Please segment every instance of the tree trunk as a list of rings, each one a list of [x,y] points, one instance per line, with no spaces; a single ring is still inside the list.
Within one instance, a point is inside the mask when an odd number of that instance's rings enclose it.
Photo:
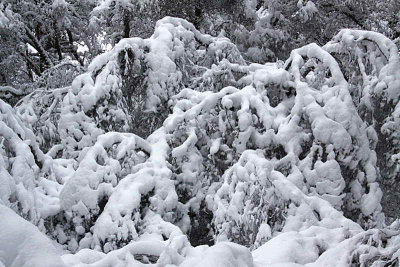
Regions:
[[[77,49],[76,50],[73,44],[73,36],[71,31],[69,30],[67,30],[67,32],[69,43],[71,47],[71,52],[75,58],[79,63],[82,66],[84,66],[84,63],[82,59],[78,54]]]

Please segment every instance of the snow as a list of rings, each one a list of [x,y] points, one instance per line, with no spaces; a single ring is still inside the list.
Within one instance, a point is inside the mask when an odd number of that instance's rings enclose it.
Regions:
[[[154,33],[149,39],[125,38],[109,51],[95,58],[84,73],[78,76],[68,87],[51,90],[38,90],[27,96],[14,109],[0,99],[0,260],[4,266],[117,266],[226,266],[350,266],[352,262],[370,265],[378,259],[388,261],[399,257],[399,224],[385,226],[382,212],[378,162],[375,147],[380,140],[381,129],[390,136],[390,142],[397,143],[400,108],[398,103],[380,129],[374,128],[376,122],[366,119],[359,106],[371,108],[377,93],[393,101],[398,97],[398,51],[391,41],[373,33],[353,30],[343,30],[324,47],[312,44],[293,50],[286,63],[247,64],[236,47],[225,36],[214,37],[202,34],[185,20],[167,17],[158,22]],[[340,54],[355,51],[363,78],[362,84],[356,86],[348,80],[335,54]],[[313,3],[299,1],[298,5],[308,20],[317,11]],[[366,56],[358,47],[363,43],[381,48]],[[353,99],[357,91],[361,95],[359,103]],[[103,1],[99,8],[106,8],[111,2]],[[128,77],[140,78],[127,85]],[[216,242],[205,246],[207,237]],[[369,73],[363,64],[373,64]],[[38,108],[45,101],[50,102],[42,110]],[[254,2],[248,2],[248,8],[255,8]],[[146,133],[140,132],[142,126],[148,128]],[[122,6],[130,1],[118,1]],[[391,159],[398,160],[394,152]]]
[[[221,242],[216,245],[207,249],[207,250],[198,257],[191,258],[185,261],[178,266],[183,267],[188,267],[193,266],[198,267],[205,266],[226,267],[233,266],[254,267],[252,257],[249,250],[242,246],[232,243],[225,242]]]
[[[7,17],[6,14],[7,16],[7,11],[6,9],[6,13],[5,15],[3,11],[0,11],[0,26],[1,28],[5,28],[9,26],[8,25],[10,21]],[[0,6],[3,7],[3,4]]]
[[[252,254],[256,262],[261,262],[267,265],[278,263],[290,263],[288,262],[303,264],[315,261],[318,257],[318,251],[316,251],[314,241],[311,239],[307,240],[302,237],[296,232],[286,232],[271,240],[261,247],[255,250]]]
[[[299,7],[300,16],[306,21],[311,20],[315,13],[318,13],[318,10],[315,4],[311,1],[307,1],[307,2],[304,6],[303,0],[299,0],[297,4],[298,9]]]
[[[0,263],[8,267],[26,267],[28,266],[37,267],[41,266],[58,267],[66,266],[61,259],[60,255],[61,253],[53,245],[50,239],[42,233],[33,225],[23,219],[10,209],[1,204],[0,205]]]

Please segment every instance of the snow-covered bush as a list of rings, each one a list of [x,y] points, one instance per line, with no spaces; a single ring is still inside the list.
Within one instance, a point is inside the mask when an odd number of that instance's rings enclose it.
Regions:
[[[17,104],[16,109],[18,115],[26,124],[30,126],[35,135],[37,141],[40,147],[44,152],[48,152],[53,147],[60,144],[61,141],[58,129],[58,122],[60,118],[62,101],[64,97],[70,88],[71,87],[64,87],[50,90],[44,89],[38,89],[26,96]]]
[[[370,142],[377,155],[377,165],[379,168],[383,183],[388,191],[397,190],[399,166],[397,158],[399,151],[399,140],[398,131],[399,127],[398,114],[398,107],[400,92],[400,60],[397,47],[391,40],[378,33],[353,30],[342,30],[323,48],[338,58],[342,71],[349,83],[351,95],[361,117],[365,121],[369,127],[368,131]],[[393,201],[389,194],[385,194],[384,199],[385,207],[388,207],[388,212],[397,214],[394,207],[390,207],[389,202]]]
[[[18,117],[12,107],[0,99],[0,180],[1,200],[3,204],[11,208],[25,218],[35,223],[40,223],[42,219],[58,211],[58,192],[60,189],[56,181],[51,158],[41,151],[33,133]]]
[[[252,223],[248,221],[258,217],[265,218],[265,209],[269,210],[268,204],[273,200],[267,200],[253,218],[234,218],[236,210],[244,216],[251,216],[255,205],[261,205],[251,201],[252,192],[257,190],[262,191],[261,195],[275,199],[273,188],[268,194],[267,170],[262,176],[264,180],[257,179],[256,170],[244,170],[243,165],[247,164],[239,159],[246,149],[257,149],[262,150],[271,167],[286,176],[303,191],[313,195],[317,195],[326,200],[334,207],[362,224],[382,225],[382,218],[380,202],[382,194],[377,183],[376,156],[370,145],[367,133],[367,127],[358,114],[348,90],[348,86],[334,58],[317,45],[310,45],[294,51],[285,66],[286,70],[273,65],[262,66],[252,65],[242,68],[246,75],[237,82],[242,89],[227,87],[215,93],[185,90],[176,96],[177,100],[172,114],[165,122],[164,127],[171,132],[170,142],[173,147],[172,155],[178,186],[185,194],[180,194],[191,210],[198,214],[203,202],[215,194],[228,206],[225,211],[216,211],[209,202],[207,208],[215,211],[214,223],[219,231],[226,232],[225,228],[233,232],[232,224],[241,224],[237,228],[245,231],[245,226],[258,228],[262,222]],[[251,238],[243,243],[253,243],[258,230],[252,230],[254,237],[249,237],[248,232],[220,238],[235,240]],[[274,201],[270,213],[276,208],[284,213],[285,202]],[[275,223],[280,224],[281,215],[277,215],[276,222],[272,221],[270,227],[274,228]],[[241,208],[240,203],[246,203],[248,199],[248,206]],[[241,173],[237,173],[236,168],[243,169]],[[240,165],[228,170],[235,163]],[[229,226],[224,225],[225,220]]]
[[[275,189],[270,178],[273,164],[263,157],[263,152],[260,150],[256,151],[246,150],[242,155],[237,163],[224,174],[224,182],[217,192],[214,198],[215,205],[214,209],[215,216],[213,222],[216,228],[217,240],[229,240],[250,247],[255,248],[263,244],[271,238],[273,233],[281,231],[286,218],[287,206],[289,203],[282,199],[282,197]]]
[[[73,236],[71,242],[76,242],[91,230],[91,228],[104,210],[110,197],[120,185],[126,182],[125,176],[139,170],[140,164],[144,162],[150,153],[150,147],[144,140],[131,134],[124,134],[111,132],[99,136],[97,141],[92,147],[88,148],[81,153],[78,166],[72,177],[66,181],[60,194],[60,202],[65,226],[71,224],[71,229],[67,228],[67,234],[61,229],[55,229],[61,233],[56,232],[54,233],[62,244],[69,240],[61,240],[69,235]],[[76,249],[77,243],[70,243],[71,249]],[[124,182],[120,181],[125,178]]]
[[[193,85],[200,90],[213,87],[217,90],[224,86],[221,80],[228,82],[231,80],[222,77],[230,77],[234,75],[231,70],[223,67],[224,63],[228,60],[232,63],[244,64],[239,52],[226,38],[216,38],[201,34],[189,23],[183,20],[166,18],[158,22],[154,35],[148,39],[131,38],[123,40],[110,51],[95,58],[88,68],[87,72],[77,77],[61,103],[58,130],[65,152],[76,157],[79,151],[93,144],[99,134],[109,131],[130,131],[146,137],[160,125],[168,113],[168,102],[171,97],[185,87]],[[163,114],[162,116],[156,115],[155,112]]]
[[[398,117],[398,73],[400,64],[397,49],[390,40],[370,32],[343,30],[326,46],[321,47],[313,43],[294,50],[286,62],[259,64],[246,62],[236,46],[228,38],[203,35],[185,20],[168,17],[158,21],[154,34],[148,39],[134,38],[123,39],[111,50],[95,58],[84,73],[76,77],[70,86],[59,88],[40,88],[23,98],[14,109],[0,99],[0,204],[10,207],[58,242],[67,253],[61,259],[69,266],[121,266],[151,264],[159,266],[198,266],[207,265],[234,266],[264,266],[270,264],[320,266],[337,266],[395,264],[398,260],[399,221],[385,227],[381,203],[382,193],[379,179],[384,173],[380,168],[382,151],[396,161]],[[0,246],[0,263],[9,266],[9,260],[2,257],[5,248]],[[35,229],[32,239],[47,246]],[[390,149],[380,150],[379,143],[391,142]],[[377,115],[378,104],[390,108]],[[5,210],[5,218],[13,218],[16,214]]]

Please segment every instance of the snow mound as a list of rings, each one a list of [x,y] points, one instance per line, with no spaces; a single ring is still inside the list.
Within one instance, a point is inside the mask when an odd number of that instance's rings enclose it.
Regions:
[[[0,205],[0,266],[13,267],[25,267],[29,266],[34,267],[62,267],[66,266],[61,259],[60,252],[53,245],[50,239],[42,233],[33,225],[23,219],[10,209],[1,204]]]

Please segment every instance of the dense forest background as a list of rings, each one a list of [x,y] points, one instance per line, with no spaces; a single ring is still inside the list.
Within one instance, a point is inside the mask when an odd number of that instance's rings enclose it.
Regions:
[[[287,0],[75,0],[0,0],[0,266],[148,266],[391,266],[398,266],[400,254],[400,177],[400,57],[400,2],[396,0],[303,1]]]
[[[400,26],[398,15],[400,8],[400,3],[394,0],[376,1],[304,1],[267,1],[245,0],[203,1],[187,0],[177,1],[151,0],[129,1],[96,1],[86,0],[69,2],[61,1],[1,1],[1,42],[2,48],[0,58],[1,66],[0,85],[15,87],[21,95],[41,86],[38,80],[52,72],[56,76],[59,63],[77,64],[70,75],[59,81],[59,86],[68,85],[73,77],[73,71],[80,72],[95,57],[116,44],[121,38],[137,37],[146,38],[150,37],[158,20],[166,16],[179,17],[187,20],[203,33],[214,35],[223,35],[233,42],[247,61],[262,63],[287,59],[292,49],[314,42],[321,46],[327,43],[340,29],[349,28],[376,31],[395,41],[400,37]],[[39,84],[29,86],[35,82]]]

